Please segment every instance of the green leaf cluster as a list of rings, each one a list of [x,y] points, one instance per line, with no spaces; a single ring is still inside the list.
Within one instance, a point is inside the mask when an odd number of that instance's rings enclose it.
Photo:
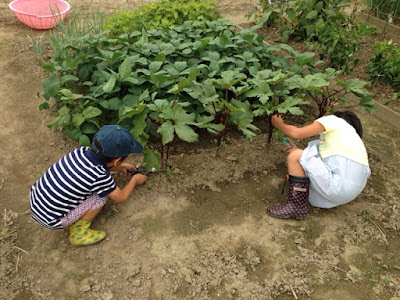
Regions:
[[[143,28],[148,29],[156,29],[171,28],[177,25],[180,25],[189,20],[204,20],[211,21],[220,18],[220,16],[216,9],[216,3],[212,0],[162,0],[160,1],[140,6],[138,10],[132,11],[127,11],[125,10],[114,13],[108,17],[105,25],[105,29],[109,30],[112,36],[116,36],[123,33],[130,33],[134,31],[141,31]]]
[[[41,109],[50,108],[49,101],[53,99],[58,112],[56,118],[48,124],[55,130],[60,129],[71,138],[78,140],[83,145],[87,145],[95,132],[104,124],[120,124],[130,130],[133,137],[145,146],[151,138],[159,139],[162,156],[164,147],[176,139],[195,143],[201,130],[220,135],[229,127],[237,128],[251,141],[258,129],[253,123],[255,117],[269,115],[275,112],[295,114],[302,114],[301,106],[308,103],[309,91],[316,98],[325,97],[325,89],[337,74],[333,70],[322,73],[316,69],[320,61],[315,61],[313,52],[299,53],[287,45],[265,45],[263,37],[253,32],[254,28],[240,30],[226,20],[221,19],[213,21],[188,21],[169,30],[144,30],[110,37],[107,31],[67,40],[63,43],[51,44],[53,55],[49,60],[42,60],[42,66],[50,73],[48,78],[42,82],[41,91],[46,101],[40,105]],[[160,156],[154,151],[146,150],[145,157],[149,166],[155,166]]]
[[[395,43],[391,40],[387,41],[379,42],[374,43],[374,57],[371,58],[370,63],[367,67],[368,72],[371,78],[375,80],[380,80],[388,84],[393,86],[396,92],[400,92],[400,46]]]
[[[330,60],[328,66],[338,69],[342,69],[345,73],[349,73],[353,67],[358,64],[358,59],[354,56],[360,49],[360,37],[369,34],[374,34],[375,30],[371,27],[362,24],[358,24],[345,14],[343,10],[348,5],[349,1],[337,0],[302,0],[288,1],[277,6],[272,2],[260,0],[261,5],[258,17],[258,24],[266,27],[277,26],[281,36],[281,41],[285,42],[290,39],[297,41],[306,41],[312,43],[313,47],[318,49],[322,60],[327,55]]]

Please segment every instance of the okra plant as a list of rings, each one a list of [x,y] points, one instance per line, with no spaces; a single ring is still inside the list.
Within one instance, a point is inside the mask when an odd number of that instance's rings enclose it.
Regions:
[[[316,68],[320,62],[315,60],[312,52],[300,53],[286,45],[269,46],[263,43],[263,37],[255,33],[253,28],[240,30],[226,20],[221,19],[214,21],[188,21],[169,30],[140,30],[110,38],[107,31],[66,40],[63,44],[51,43],[53,55],[48,59],[40,57],[41,64],[50,74],[40,87],[45,101],[40,105],[41,109],[49,108],[52,98],[58,110],[55,119],[48,125],[55,130],[61,130],[71,138],[79,140],[81,145],[88,145],[93,134],[104,124],[120,124],[130,130],[134,138],[146,146],[144,154],[148,169],[166,167],[170,145],[177,139],[187,142],[195,142],[204,130],[216,135],[220,143],[227,131],[237,129],[251,142],[258,130],[253,121],[258,117],[267,117],[275,112],[299,115],[303,113],[301,107],[307,104],[309,99],[326,96],[325,91],[337,73],[331,72],[329,78]],[[371,109],[370,102],[366,103],[367,92],[359,85],[356,89],[347,88],[348,92],[360,96],[362,108]]]

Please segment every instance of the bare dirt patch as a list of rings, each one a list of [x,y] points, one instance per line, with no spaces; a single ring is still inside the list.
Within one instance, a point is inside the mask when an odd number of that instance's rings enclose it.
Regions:
[[[47,128],[46,124],[52,119],[51,113],[38,111],[37,89],[46,75],[35,62],[27,34],[38,36],[44,32],[32,31],[20,23],[7,8],[8,2],[1,0],[0,5],[0,115],[0,299],[274,299],[395,299],[400,296],[399,244],[400,222],[399,192],[400,164],[399,150],[400,133],[374,117],[360,113],[365,129],[365,141],[369,151],[372,176],[365,190],[356,200],[345,206],[329,210],[312,209],[310,217],[304,221],[278,220],[265,215],[265,206],[284,201],[280,191],[286,171],[285,157],[276,141],[267,146],[267,126],[261,124],[262,131],[251,144],[241,137],[231,133],[217,158],[213,137],[205,137],[195,145],[174,145],[170,162],[175,169],[172,182],[163,174],[152,174],[149,179],[150,185],[140,186],[126,203],[119,205],[109,202],[95,221],[92,227],[107,231],[109,237],[104,241],[91,247],[72,247],[65,232],[46,230],[30,219],[28,194],[30,186],[51,164],[77,145]],[[133,8],[146,1],[93,1],[92,6],[107,12],[123,8]],[[229,7],[241,8],[244,14],[253,1],[219,1],[222,12],[229,17]],[[74,9],[84,9],[90,1],[69,1]],[[116,180],[122,185],[127,178],[116,175]],[[140,163],[141,157],[130,157],[133,163]]]

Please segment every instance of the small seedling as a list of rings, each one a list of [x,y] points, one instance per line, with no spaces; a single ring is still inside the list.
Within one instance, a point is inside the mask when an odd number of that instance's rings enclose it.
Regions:
[[[354,276],[352,276],[356,279],[359,279],[360,277],[361,276],[357,273],[354,273]]]
[[[167,179],[171,181],[173,178],[174,174],[174,170],[172,168],[168,167],[167,169],[166,167],[166,171],[165,169],[166,173]]]
[[[377,281],[375,275],[376,275],[374,271],[372,270],[370,270],[365,273],[370,276],[370,280],[374,282],[375,282]]]
[[[388,283],[392,280],[387,276],[385,276],[384,281],[386,283]]]
[[[7,233],[3,232],[1,234],[0,232],[0,237],[4,237],[7,236]]]
[[[400,270],[400,267],[397,265],[393,265],[393,268],[397,270]]]
[[[371,274],[371,281],[376,282],[375,275],[373,274]]]
[[[151,189],[151,188],[153,184],[152,182],[148,182],[147,184],[147,188],[150,189]]]
[[[220,146],[223,148],[227,147],[228,143],[227,145],[227,142],[223,141],[222,140]]]
[[[193,178],[193,180],[196,184],[198,181],[198,179],[197,178]]]

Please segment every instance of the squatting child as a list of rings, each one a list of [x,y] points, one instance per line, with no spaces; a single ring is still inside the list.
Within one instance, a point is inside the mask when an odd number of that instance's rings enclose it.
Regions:
[[[349,111],[343,111],[319,118],[309,125],[304,127],[298,127],[286,124],[280,116],[276,115],[272,116],[272,125],[284,133],[287,137],[295,139],[304,139],[319,134],[321,139],[311,141],[305,150],[300,149],[289,139],[285,147],[288,154],[287,158],[289,183],[289,192],[287,200],[284,204],[267,208],[267,213],[272,216],[280,218],[290,218],[301,219],[307,217],[309,212],[309,202],[313,207],[326,208],[331,208],[348,203],[354,199],[362,192],[371,173],[368,162],[367,151],[361,138],[363,132],[361,122],[355,114]]]
[[[33,185],[30,190],[31,217],[37,222],[48,229],[60,229],[69,228],[69,241],[75,245],[89,245],[103,240],[106,236],[106,232],[90,229],[91,222],[100,211],[109,197],[117,203],[123,203],[131,194],[137,185],[141,185],[146,181],[147,177],[141,174],[134,175],[122,190],[118,187],[111,176],[109,171],[118,171],[126,174],[136,168],[132,165],[122,161],[131,153],[139,154],[143,152],[143,146],[134,140],[129,132],[121,126],[115,125],[104,125],[95,135],[92,142],[92,147],[79,147],[66,155],[48,169]]]

